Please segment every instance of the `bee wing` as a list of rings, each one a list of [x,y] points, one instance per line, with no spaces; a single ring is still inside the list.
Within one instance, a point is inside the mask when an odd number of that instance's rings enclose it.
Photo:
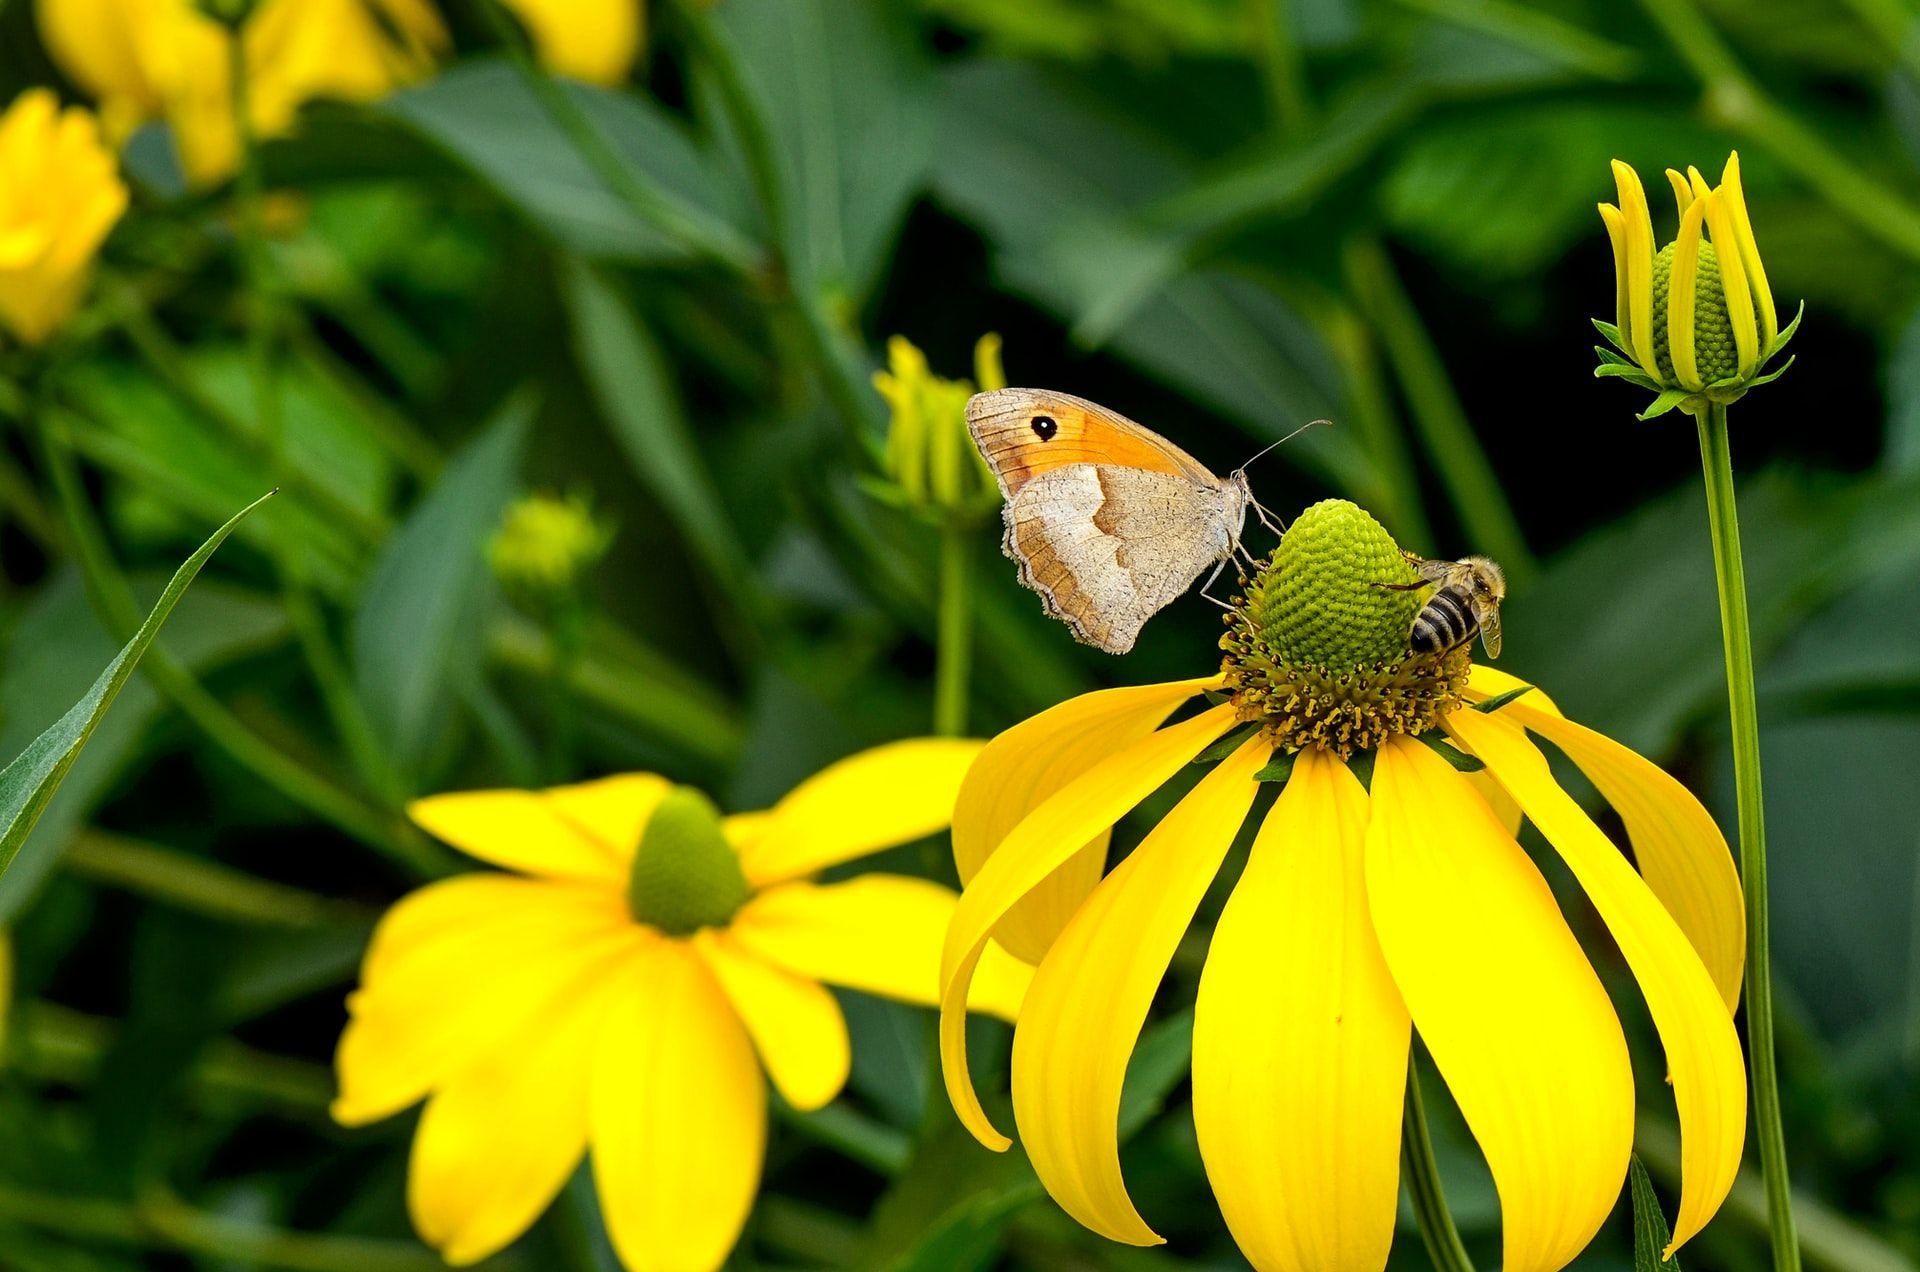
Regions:
[[[1426,559],[1402,549],[1401,554],[1409,566],[1415,570],[1425,584],[1444,584],[1455,567],[1455,562]]]
[[[1502,632],[1499,605],[1490,599],[1475,595],[1472,608],[1479,627],[1483,645],[1490,659],[1497,659],[1501,650]]]

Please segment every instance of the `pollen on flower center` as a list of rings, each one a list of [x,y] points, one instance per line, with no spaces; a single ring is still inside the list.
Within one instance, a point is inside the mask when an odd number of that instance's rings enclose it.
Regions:
[[[1288,753],[1310,747],[1346,755],[1375,747],[1391,734],[1423,732],[1460,704],[1471,660],[1465,645],[1444,653],[1415,654],[1408,648],[1409,631],[1428,590],[1382,587],[1419,582],[1390,535],[1370,514],[1347,500],[1325,500],[1304,511],[1244,590],[1227,619],[1230,628],[1221,641],[1226,686],[1242,720],[1260,724],[1276,747]]]
[[[701,928],[726,925],[751,892],[735,852],[724,836],[719,811],[705,795],[688,787],[676,787],[665,796],[649,820],[633,859],[628,888],[629,908],[636,919],[675,937],[689,935]]]
[[[1709,384],[1738,374],[1739,357],[1722,284],[1717,256],[1712,242],[1703,241],[1699,243],[1695,291],[1694,332],[1696,367],[1702,382]],[[1654,256],[1653,269],[1652,346],[1661,374],[1671,381],[1675,377],[1669,338],[1669,304],[1671,268],[1678,244],[1670,243]]]

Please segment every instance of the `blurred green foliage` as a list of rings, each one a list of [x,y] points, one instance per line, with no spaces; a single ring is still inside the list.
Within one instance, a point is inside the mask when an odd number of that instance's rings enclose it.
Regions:
[[[896,332],[957,373],[983,332],[1001,332],[1010,380],[1082,392],[1152,424],[1218,469],[1317,415],[1332,417],[1255,470],[1262,500],[1282,511],[1331,493],[1362,501],[1412,548],[1498,556],[1512,579],[1504,666],[1551,689],[1569,712],[1671,765],[1731,821],[1721,650],[1692,438],[1684,425],[1634,423],[1631,391],[1591,379],[1588,316],[1611,314],[1606,162],[1716,166],[1737,145],[1777,296],[1809,304],[1795,371],[1736,419],[1769,775],[1788,1130],[1810,1267],[1891,1271],[1920,1255],[1920,497],[1920,32],[1910,0],[920,0],[674,0],[656,7],[644,72],[621,92],[527,80],[462,5],[448,5],[461,55],[430,81],[362,109],[320,104],[264,154],[268,191],[294,200],[271,245],[280,457],[254,405],[231,190],[185,193],[162,133],[141,132],[126,153],[136,206],[109,245],[95,294],[28,401],[0,393],[0,751],[13,755],[79,698],[120,643],[89,602],[74,532],[92,521],[143,598],[209,529],[277,481],[284,492],[240,528],[161,638],[180,677],[132,682],[0,889],[18,964],[0,1105],[0,1249],[16,1268],[432,1269],[401,1211],[407,1119],[348,1134],[326,1121],[329,1051],[372,915],[416,881],[455,867],[404,823],[403,800],[428,791],[650,767],[756,807],[832,757],[930,727],[940,531],[869,493],[887,410],[869,380]],[[1020,1159],[977,1150],[938,1101],[924,1014],[849,996],[856,1060],[851,1092],[821,1114],[785,1117],[738,1267],[1238,1267],[1206,1189],[1181,1088],[1205,921],[1192,934],[1130,1073],[1128,1178],[1168,1249],[1107,1246],[1057,1213]],[[986,732],[1087,687],[1195,674],[1213,662],[1217,615],[1191,599],[1157,619],[1125,663],[1075,647],[992,556],[993,526],[977,529],[973,727]],[[485,553],[509,502],[534,488],[583,493],[618,531],[573,635],[500,594]],[[1483,1169],[1439,1089],[1429,1092],[1450,1201],[1477,1257],[1494,1250],[1498,1210]],[[574,1187],[501,1267],[606,1268],[590,1188]],[[1670,1202],[1678,1161],[1653,1036],[1624,993],[1644,1102],[1641,1154]],[[1758,1187],[1746,1180],[1686,1265],[1741,1271],[1761,1259]],[[56,78],[24,3],[0,3],[0,96]],[[33,418],[54,419],[87,480],[81,509],[62,509]],[[1578,1267],[1633,1268],[1630,1204]],[[1616,986],[1624,971],[1582,899],[1562,888],[1578,933]],[[949,877],[931,845],[888,864]],[[1393,1267],[1425,1265],[1409,1231]]]

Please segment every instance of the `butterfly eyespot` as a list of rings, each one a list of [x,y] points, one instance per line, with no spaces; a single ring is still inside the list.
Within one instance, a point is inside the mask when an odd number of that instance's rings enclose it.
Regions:
[[[1038,415],[1033,417],[1030,423],[1032,430],[1043,442],[1051,440],[1058,431],[1058,425],[1052,417],[1044,415]]]

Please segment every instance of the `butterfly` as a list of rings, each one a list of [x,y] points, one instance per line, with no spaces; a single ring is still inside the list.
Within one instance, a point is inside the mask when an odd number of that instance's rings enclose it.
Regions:
[[[967,405],[968,428],[1005,496],[1003,551],[1019,565],[1021,582],[1039,594],[1047,613],[1065,622],[1079,641],[1117,655],[1130,651],[1147,619],[1188,590],[1205,569],[1219,570],[1238,552],[1247,510],[1252,507],[1272,527],[1252,494],[1243,465],[1224,480],[1173,443],[1115,412],[1070,394],[1027,388],[1008,388],[975,395]]]

